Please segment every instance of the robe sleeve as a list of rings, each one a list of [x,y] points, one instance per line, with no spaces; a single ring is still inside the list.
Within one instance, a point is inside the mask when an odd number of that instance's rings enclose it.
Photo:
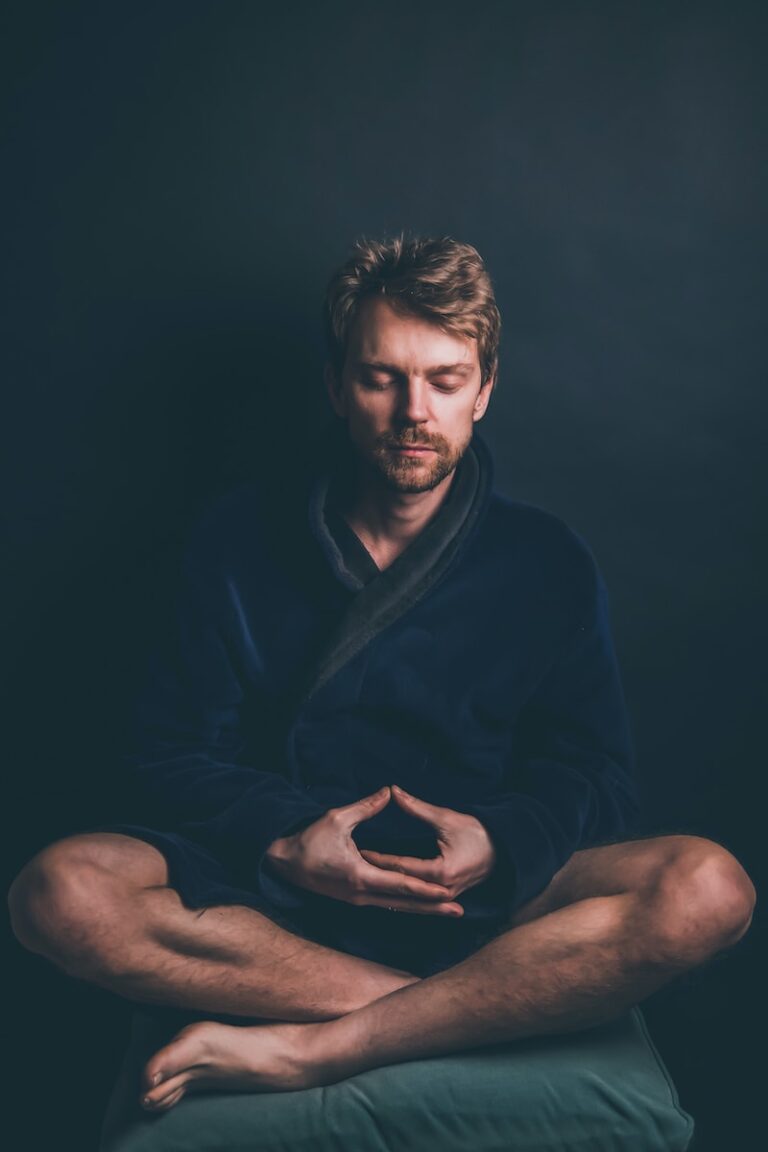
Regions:
[[[153,820],[201,844],[272,901],[290,906],[301,903],[300,891],[279,881],[264,868],[264,854],[274,839],[298,831],[323,815],[327,810],[290,782],[273,739],[268,739],[265,725],[264,754],[244,759],[245,746],[240,715],[246,692],[252,696],[264,674],[260,654],[243,615],[235,576],[216,540],[199,531],[185,552],[171,612],[157,644],[136,708],[125,762],[138,783],[142,803],[151,810]],[[270,703],[261,700],[261,714],[268,715]],[[259,747],[258,731],[249,745]],[[247,687],[245,665],[249,666]]]
[[[496,877],[511,896],[511,911],[539,894],[575,851],[596,843],[619,839],[630,830],[639,813],[634,780],[634,755],[625,703],[610,631],[606,589],[595,569],[591,606],[541,680],[519,718],[516,744],[508,766],[509,791],[465,808],[485,825],[497,851]]]

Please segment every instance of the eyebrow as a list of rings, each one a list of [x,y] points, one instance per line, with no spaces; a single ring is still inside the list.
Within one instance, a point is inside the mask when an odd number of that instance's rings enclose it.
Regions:
[[[432,367],[426,370],[426,375],[434,375],[450,373],[464,375],[468,375],[473,372],[475,366],[462,362],[462,363],[443,365]],[[377,370],[386,371],[397,374],[402,374],[402,370],[396,366],[380,362],[371,362],[361,361],[360,366],[366,368]]]

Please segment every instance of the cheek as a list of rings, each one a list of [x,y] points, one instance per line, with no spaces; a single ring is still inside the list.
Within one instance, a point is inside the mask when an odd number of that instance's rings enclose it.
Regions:
[[[382,432],[385,421],[373,405],[358,405],[349,413],[349,428],[352,435],[361,440],[372,440]]]
[[[474,399],[470,399],[459,406],[454,402],[450,407],[446,405],[442,413],[442,420],[446,428],[450,430],[454,438],[462,438],[472,426],[475,412]]]
[[[391,414],[392,402],[388,394],[377,394],[373,393],[357,399],[350,413],[351,417],[361,426],[370,427],[385,424]]]

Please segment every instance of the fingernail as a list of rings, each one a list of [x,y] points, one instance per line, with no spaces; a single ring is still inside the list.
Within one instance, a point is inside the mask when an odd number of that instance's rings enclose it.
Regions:
[[[162,1073],[158,1072],[153,1076],[152,1081],[153,1087],[159,1084],[162,1078]]]

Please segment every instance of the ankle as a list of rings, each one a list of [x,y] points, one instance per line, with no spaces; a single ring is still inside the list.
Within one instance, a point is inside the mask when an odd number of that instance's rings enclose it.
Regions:
[[[367,1015],[364,1007],[337,1018],[304,1027],[301,1036],[301,1058],[304,1071],[314,1085],[326,1085],[338,1082],[357,1072],[364,1053],[364,1030],[365,1022],[358,1019]]]

